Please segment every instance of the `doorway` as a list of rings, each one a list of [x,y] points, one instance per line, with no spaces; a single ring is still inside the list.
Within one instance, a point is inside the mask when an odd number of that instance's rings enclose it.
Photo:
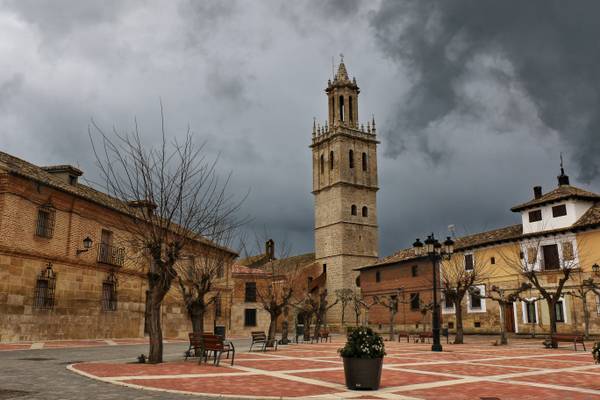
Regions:
[[[512,301],[506,305],[506,306],[504,310],[504,317],[506,332],[510,333],[514,333],[515,331],[514,305]]]

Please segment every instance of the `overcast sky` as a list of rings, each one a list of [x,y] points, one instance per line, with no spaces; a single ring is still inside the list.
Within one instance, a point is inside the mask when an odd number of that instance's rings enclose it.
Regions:
[[[163,102],[170,136],[182,135],[188,125],[212,153],[221,152],[220,171],[233,173],[232,191],[241,195],[251,190],[243,211],[254,219],[248,230],[264,227],[279,241],[285,236],[297,253],[313,250],[310,140],[313,117],[323,121],[327,115],[324,89],[332,70],[332,58],[343,52],[350,76],[355,76],[361,89],[359,117],[365,122],[373,113],[378,122],[380,190],[378,196],[381,257],[407,246],[430,231],[445,235],[449,224],[454,224],[459,235],[494,228],[519,221],[508,208],[532,197],[532,186],[540,184],[546,191],[555,188],[561,150],[573,184],[600,192],[600,43],[600,1],[505,0],[307,1],[13,1],[0,1],[0,149],[39,165],[63,163],[78,165],[90,179],[97,175],[87,132],[92,117],[104,128],[130,131],[136,117],[148,144],[155,143],[159,132],[159,101]]]

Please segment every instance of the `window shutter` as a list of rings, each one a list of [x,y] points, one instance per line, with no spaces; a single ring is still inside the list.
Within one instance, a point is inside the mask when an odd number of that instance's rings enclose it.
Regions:
[[[527,250],[527,262],[531,264],[536,262],[537,260],[537,248],[535,247],[529,247]]]
[[[572,242],[563,242],[562,244],[563,258],[565,261],[570,261],[574,259],[574,255],[573,246]]]

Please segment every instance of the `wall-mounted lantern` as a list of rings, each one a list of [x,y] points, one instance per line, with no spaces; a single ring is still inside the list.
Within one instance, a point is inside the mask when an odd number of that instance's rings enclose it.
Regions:
[[[78,255],[85,252],[89,251],[91,249],[93,242],[93,241],[89,236],[84,239],[83,240],[83,244],[84,248],[82,249],[77,249],[76,254]]]

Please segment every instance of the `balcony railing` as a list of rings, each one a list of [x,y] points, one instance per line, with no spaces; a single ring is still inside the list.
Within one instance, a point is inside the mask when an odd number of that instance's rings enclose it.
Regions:
[[[116,266],[123,266],[124,262],[125,254],[125,249],[122,247],[116,247],[108,244],[100,243],[98,246],[98,256],[97,261],[100,263],[108,264]]]

